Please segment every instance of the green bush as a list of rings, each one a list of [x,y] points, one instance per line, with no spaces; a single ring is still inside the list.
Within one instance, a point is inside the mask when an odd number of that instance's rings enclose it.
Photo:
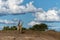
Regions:
[[[4,25],[3,30],[10,30],[9,26],[5,26]]]
[[[2,30],[17,30],[17,27],[15,26],[10,26],[12,27],[6,26],[4,26]],[[26,28],[22,27],[22,30],[26,30]]]
[[[43,23],[34,25],[30,28],[28,29],[35,30],[44,31],[48,29],[47,25]]]
[[[4,26],[2,30],[17,30],[17,27],[15,26],[10,27],[8,26]]]
[[[12,26],[11,28],[10,26],[10,30],[17,30],[17,27],[16,26]]]
[[[22,30],[26,30],[27,29],[23,27]]]

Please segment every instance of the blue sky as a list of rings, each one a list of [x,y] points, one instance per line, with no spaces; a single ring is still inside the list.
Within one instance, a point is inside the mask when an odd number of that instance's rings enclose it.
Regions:
[[[60,5],[60,0],[12,0],[14,1],[10,0],[0,0],[0,28],[1,30],[3,26],[11,26],[16,25],[17,26],[18,21],[15,20],[22,20],[23,24],[23,27],[28,27],[26,28],[33,26],[33,25],[42,23],[42,20],[44,24],[45,23],[49,26],[49,29],[53,29],[57,31],[60,31],[60,7],[59,3]],[[44,22],[44,21],[45,21],[46,22]],[[48,21],[48,22],[47,23],[47,21]],[[53,23],[53,21],[54,21],[54,22]]]

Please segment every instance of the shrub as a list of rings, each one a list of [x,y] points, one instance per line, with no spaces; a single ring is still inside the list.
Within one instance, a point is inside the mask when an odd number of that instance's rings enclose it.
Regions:
[[[44,31],[48,29],[47,25],[43,23],[34,25],[30,28],[28,29],[35,30]]]
[[[4,25],[3,30],[10,30],[9,26],[5,26]]]
[[[9,29],[12,30],[17,30],[17,27],[15,26],[13,26]]]

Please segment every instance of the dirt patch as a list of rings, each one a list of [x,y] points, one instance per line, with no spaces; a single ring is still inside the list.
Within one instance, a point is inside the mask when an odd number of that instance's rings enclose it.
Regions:
[[[24,31],[23,35],[22,33],[21,35],[18,31],[14,30],[16,31],[0,31],[0,40],[60,40],[60,32],[55,32],[51,31],[45,32],[35,31],[27,30],[29,31]]]

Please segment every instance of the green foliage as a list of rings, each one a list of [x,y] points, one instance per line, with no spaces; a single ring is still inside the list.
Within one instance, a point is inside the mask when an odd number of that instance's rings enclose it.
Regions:
[[[4,26],[3,30],[10,30],[9,26]]]
[[[17,30],[17,27],[15,26],[13,26],[9,29],[12,30]]]
[[[31,26],[29,29],[30,30],[34,30]]]
[[[40,24],[33,25],[31,28],[28,29],[35,30],[44,31],[49,28],[47,26],[47,25],[42,23]]]
[[[22,30],[27,30],[27,29],[23,27]]]
[[[17,30],[17,27],[15,26],[10,27],[8,26],[4,26],[2,30]]]
[[[10,26],[12,27],[6,26],[4,26],[2,30],[17,30],[17,27],[15,26]],[[26,30],[26,28],[22,27],[22,30]]]
[[[34,25],[28,29],[29,30],[33,30],[44,31],[48,29],[48,26],[46,24],[42,23],[40,24],[38,24]],[[4,26],[3,30],[17,30],[17,27],[15,26],[10,27],[8,26]],[[22,27],[22,30],[27,30],[26,28]]]

